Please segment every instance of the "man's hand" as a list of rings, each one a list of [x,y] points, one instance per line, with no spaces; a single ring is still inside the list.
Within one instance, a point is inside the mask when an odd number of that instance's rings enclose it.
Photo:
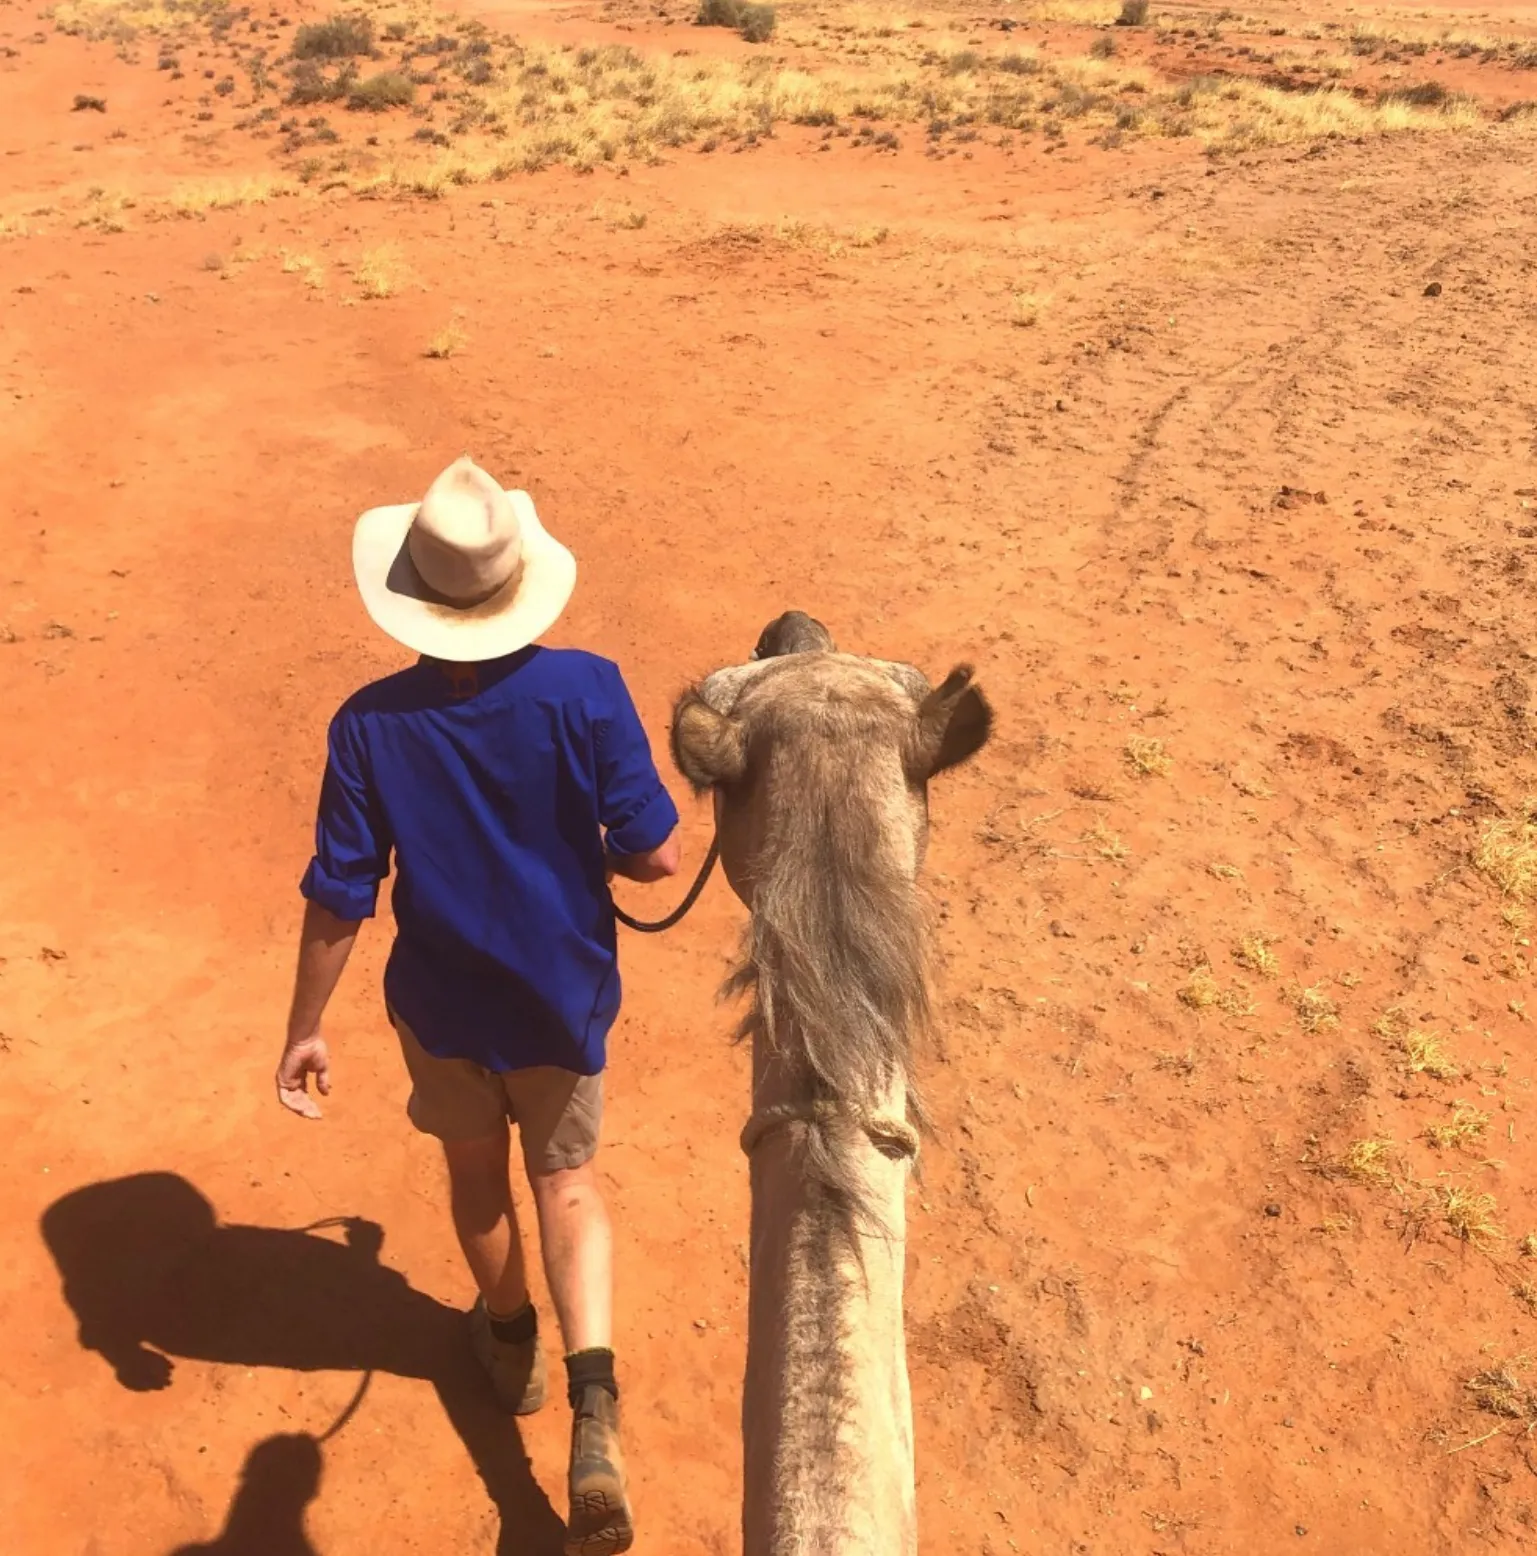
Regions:
[[[330,1093],[329,1056],[327,1045],[323,1037],[317,1033],[309,1037],[286,1044],[276,1074],[277,1096],[284,1107],[304,1118],[320,1119],[322,1115],[320,1108],[308,1089],[309,1076],[314,1075],[316,1091],[323,1096]]]

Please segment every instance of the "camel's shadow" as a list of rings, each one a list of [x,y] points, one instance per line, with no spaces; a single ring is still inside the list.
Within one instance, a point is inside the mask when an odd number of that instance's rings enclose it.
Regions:
[[[65,1296],[78,1318],[80,1343],[108,1361],[123,1387],[140,1392],[170,1386],[175,1357],[299,1370],[372,1370],[430,1381],[502,1516],[497,1556],[546,1556],[561,1549],[563,1526],[535,1481],[515,1421],[497,1409],[468,1351],[463,1314],[422,1293],[379,1262],[383,1229],[359,1217],[337,1220],[345,1240],[319,1234],[321,1226],[295,1230],[219,1224],[210,1203],[188,1181],[171,1173],[148,1173],[82,1187],[55,1202],[42,1216],[42,1234],[62,1274]],[[222,1535],[209,1544],[184,1547],[172,1556],[315,1556],[303,1526],[303,1511],[318,1489],[322,1465],[319,1439],[302,1434],[268,1438],[252,1449]]]

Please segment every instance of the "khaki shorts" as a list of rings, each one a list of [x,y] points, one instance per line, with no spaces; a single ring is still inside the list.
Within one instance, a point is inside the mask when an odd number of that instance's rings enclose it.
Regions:
[[[497,1073],[466,1060],[441,1058],[428,1054],[404,1022],[390,1012],[414,1086],[406,1109],[417,1129],[447,1142],[482,1139],[496,1133],[509,1119],[518,1126],[526,1169],[533,1176],[580,1167],[592,1158],[598,1147],[603,1106],[602,1075],[584,1076],[549,1065]]]

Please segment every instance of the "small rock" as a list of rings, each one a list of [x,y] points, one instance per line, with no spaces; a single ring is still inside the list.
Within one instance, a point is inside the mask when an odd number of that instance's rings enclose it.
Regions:
[[[58,621],[50,621],[43,629],[41,636],[46,639],[65,639],[74,637],[73,629]]]
[[[1282,1420],[1282,1426],[1289,1429],[1294,1426],[1294,1420],[1289,1416]]]
[[[1423,295],[1430,298],[1438,297],[1442,294],[1443,288],[1441,282],[1431,282],[1425,287]],[[1299,1528],[1299,1533],[1306,1532]]]
[[[1481,962],[1481,958],[1479,954],[1474,952],[1469,952],[1464,954],[1463,960],[1467,963],[1478,966]]]
[[[1264,1207],[1264,1213],[1267,1217],[1274,1218],[1280,1217],[1282,1213],[1282,1208],[1280,1204],[1275,1202],[1269,1202]]]
[[[1145,1385],[1140,1388],[1139,1397],[1141,1401],[1145,1402],[1153,1399],[1153,1392],[1151,1388]]]
[[[1054,937],[1067,939],[1076,938],[1075,931],[1069,926],[1058,920],[1054,919],[1048,924],[1049,931]]]
[[[707,1320],[703,1318],[697,1318],[693,1321],[695,1328],[702,1331],[708,1328]]]
[[[1300,1537],[1307,1535],[1307,1528],[1303,1525],[1299,1524],[1295,1526],[1295,1534]]]

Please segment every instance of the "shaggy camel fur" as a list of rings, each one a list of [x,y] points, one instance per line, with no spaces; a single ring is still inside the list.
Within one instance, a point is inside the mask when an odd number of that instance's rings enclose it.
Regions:
[[[679,700],[672,741],[678,767],[699,790],[713,789],[722,865],[751,918],[733,987],[752,996],[741,1034],[752,1038],[753,1110],[741,1142],[750,1159],[751,1212],[748,1358],[744,1391],[744,1556],[909,1556],[916,1551],[912,1425],[902,1317],[906,1188],[922,1117],[911,1077],[914,1049],[929,1024],[928,935],[916,882],[927,836],[927,781],[977,751],[989,735],[991,712],[963,666],[935,690],[913,667],[838,653],[820,623],[793,612],[767,627],[752,663],[719,671]]]

